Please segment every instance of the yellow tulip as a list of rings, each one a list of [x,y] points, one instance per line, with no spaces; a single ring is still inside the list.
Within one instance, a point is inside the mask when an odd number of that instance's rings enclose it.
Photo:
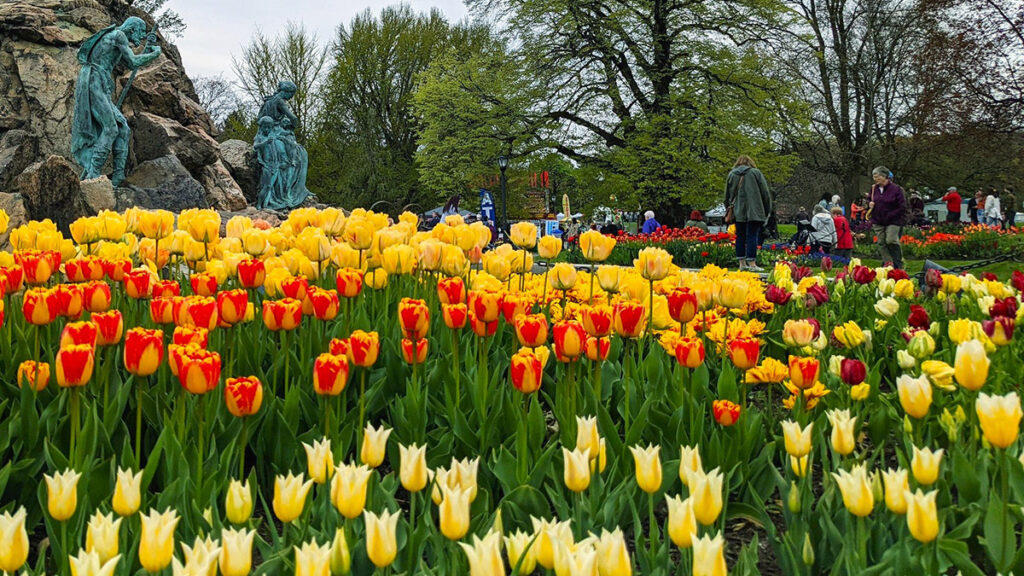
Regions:
[[[858,517],[864,517],[870,514],[874,505],[874,498],[871,485],[867,472],[865,463],[853,467],[852,471],[841,470],[833,475],[841,491],[844,504],[848,511]]]
[[[537,547],[533,535],[516,530],[516,532],[511,535],[504,538],[505,547],[508,555],[509,565],[514,569],[518,569],[518,574],[531,574],[535,571],[537,563],[536,552]]]
[[[632,576],[632,565],[622,530],[617,528],[610,533],[603,529],[595,545],[597,553],[597,563],[600,576]]]
[[[400,511],[392,513],[384,512],[379,516],[368,510],[364,515],[366,527],[366,549],[367,555],[373,564],[379,568],[383,568],[390,565],[397,554],[397,541],[396,532]]]
[[[253,222],[251,218],[237,214],[229,219],[225,226],[225,230],[227,238],[241,238],[246,230],[253,228]]]
[[[469,576],[504,576],[505,568],[500,549],[501,537],[499,533],[492,532],[485,536],[482,540],[474,534],[471,544],[459,543],[468,559],[470,569]]]
[[[848,409],[833,410],[826,413],[832,427],[831,436],[831,443],[834,451],[838,454],[845,456],[851,453],[855,449],[856,445],[855,427],[857,418],[851,418]]]
[[[936,504],[936,499],[938,492],[934,490],[925,494],[919,489],[912,493],[908,489],[905,493],[905,499],[907,503],[907,525],[912,536],[921,543],[929,543],[937,537],[939,530],[939,525]]]
[[[705,536],[693,540],[693,576],[727,576],[727,568],[724,556],[724,538],[720,532],[713,537]]]
[[[865,382],[851,387],[850,390],[851,399],[858,401],[862,401],[866,399],[869,395],[871,389],[869,384]]]
[[[677,496],[666,496],[668,506],[667,531],[673,543],[680,548],[691,548],[693,537],[699,530],[694,510],[693,499],[689,498],[682,500]]]
[[[927,375],[934,386],[946,391],[954,391],[955,387],[953,383],[954,369],[946,363],[938,360],[926,360],[921,363],[921,369],[923,374]]]
[[[577,273],[575,267],[565,262],[561,262],[552,266],[548,273],[548,281],[551,288],[557,290],[568,290],[573,288],[577,280]]]
[[[304,543],[301,547],[298,546],[294,547],[295,555],[295,576],[330,576],[330,548],[326,545],[319,545],[314,541]]]
[[[141,503],[141,489],[142,471],[132,474],[132,470],[120,469],[117,470],[115,489],[112,504],[113,510],[119,515],[124,517],[134,515],[138,510]]]
[[[230,522],[236,525],[246,523],[252,514],[253,506],[253,502],[248,479],[244,484],[237,480],[232,480],[229,485],[225,503],[226,514]]]
[[[874,308],[878,314],[886,318],[890,318],[899,312],[900,306],[899,302],[895,299],[890,297],[883,297],[875,303]]]
[[[368,422],[365,427],[360,456],[361,462],[372,468],[378,467],[383,461],[385,457],[387,440],[393,430],[382,425],[376,429]]]
[[[787,453],[794,457],[800,458],[810,453],[812,446],[812,438],[813,422],[802,429],[798,423],[790,420],[782,423],[784,435],[784,442]]]
[[[847,348],[856,348],[865,342],[866,338],[864,333],[857,323],[851,320],[839,326],[835,327],[833,333],[835,337],[841,344]]]
[[[748,284],[745,280],[727,277],[720,279],[718,292],[716,298],[719,304],[724,307],[730,309],[741,309],[746,306],[747,296],[749,288]]]
[[[967,390],[976,391],[980,390],[987,380],[990,365],[990,361],[982,342],[976,339],[972,339],[957,345],[954,366],[954,375],[958,383]]]
[[[511,225],[509,239],[519,248],[527,250],[532,249],[537,245],[537,237],[538,231],[536,225],[526,221],[520,221]]]
[[[623,269],[618,266],[599,266],[595,272],[599,286],[605,291],[611,293],[615,293],[619,291],[619,287],[624,275]]]
[[[14,513],[4,512],[0,515],[0,571],[14,573],[22,567],[27,560],[29,552],[29,541],[25,525],[26,511],[24,507],[19,507]]]
[[[372,472],[366,465],[342,464],[337,467],[336,472],[331,484],[331,500],[338,511],[347,519],[353,519],[362,514],[365,506],[368,482]]]
[[[153,573],[162,571],[171,563],[174,547],[174,531],[179,521],[178,513],[172,509],[159,513],[151,509],[149,514],[141,514],[141,532],[138,553],[140,563],[147,572]]]
[[[650,494],[656,492],[661,488],[662,480],[662,469],[659,457],[660,450],[660,446],[649,446],[645,448],[638,446],[633,446],[629,448],[634,458],[636,477],[637,483],[642,490]]]
[[[590,262],[602,262],[608,259],[616,243],[615,238],[601,234],[598,230],[587,230],[581,234],[578,240],[583,257]]]
[[[1020,400],[1016,392],[1012,392],[1003,396],[980,394],[976,401],[976,411],[984,437],[993,446],[999,448],[1006,448],[1013,444],[1018,437],[1022,412]]]
[[[330,556],[330,574],[343,576],[349,574],[351,567],[351,555],[345,534],[345,528],[338,528],[332,542]]]
[[[364,275],[364,285],[374,290],[382,290],[388,285],[388,276],[387,272],[380,268],[376,268],[368,271]]]
[[[906,375],[900,375],[897,379],[897,387],[900,403],[907,414],[914,418],[921,419],[927,415],[932,401],[932,385],[925,374],[916,378]]]
[[[688,477],[688,484],[690,488],[690,498],[693,502],[693,508],[696,519],[703,525],[708,526],[714,524],[721,512],[723,507],[722,487],[724,478],[719,469],[715,469],[706,474],[702,472],[689,472]]]
[[[907,509],[907,500],[904,495],[909,488],[907,469],[888,469],[882,473],[884,484],[885,502],[886,506],[892,513],[901,515],[906,513]]]
[[[702,463],[700,453],[698,447],[681,446],[680,452],[679,477],[684,486],[689,487],[688,480],[689,473],[698,472],[703,473]]]
[[[453,487],[441,485],[442,499],[439,509],[438,521],[440,530],[444,536],[452,540],[459,540],[467,533],[470,522],[470,490],[459,487]]]
[[[570,521],[558,522],[554,520],[542,520],[531,516],[531,521],[536,538],[532,547],[538,564],[549,571],[555,567],[555,552],[559,545],[566,542],[570,544],[574,543]]]
[[[365,250],[371,247],[374,237],[374,229],[371,223],[365,220],[350,218],[346,224],[343,236],[344,240],[355,250]]]
[[[639,274],[645,279],[649,281],[658,281],[664,279],[668,274],[670,270],[672,262],[672,257],[668,252],[660,248],[650,246],[641,250],[634,262],[634,266]]]
[[[556,258],[562,250],[562,240],[558,237],[550,235],[547,235],[540,238],[537,247],[538,255],[545,260],[550,260]]]
[[[911,466],[911,470],[915,479],[919,484],[926,485],[934,484],[938,479],[940,472],[941,463],[944,452],[943,448],[932,452],[929,448],[919,448],[914,445]]]
[[[80,550],[76,556],[68,556],[68,559],[72,576],[113,576],[115,570],[121,555],[117,554],[106,560],[102,559],[98,553],[92,552],[85,550]]]
[[[590,459],[594,459],[598,457],[600,450],[600,436],[598,430],[596,417],[582,417],[576,416],[577,423],[576,450],[581,452],[588,451]]]
[[[915,294],[915,288],[913,282],[907,279],[901,279],[896,282],[893,291],[893,295],[898,298],[907,299],[913,298]]]
[[[307,495],[313,483],[313,479],[303,482],[304,478],[303,474],[296,476],[289,472],[287,476],[276,475],[274,487],[273,509],[276,517],[283,523],[288,523],[293,521],[301,515],[305,507]]]
[[[782,335],[783,341],[788,347],[795,348],[800,348],[811,345],[814,340],[817,329],[814,324],[806,320],[794,320],[790,319],[785,322]]]
[[[403,487],[411,493],[418,492],[424,489],[428,480],[428,471],[426,463],[426,446],[419,446],[415,444],[407,446],[399,444],[400,456],[400,480]]]
[[[324,484],[332,477],[334,470],[333,454],[331,448],[331,444],[329,438],[324,438],[319,441],[315,441],[312,445],[302,443],[307,456],[307,466],[309,475],[315,484]]]
[[[591,478],[590,453],[589,449],[583,449],[577,448],[571,451],[563,447],[564,468],[564,472],[563,476],[566,487],[573,492],[581,492],[587,489],[589,486]]]
[[[597,551],[594,546],[594,538],[590,536],[587,540],[577,543],[570,541],[558,541],[555,546],[555,574],[567,576],[593,576],[598,573]]]
[[[138,212],[137,229],[134,229],[129,219],[129,228],[132,228],[131,232],[137,232],[150,239],[162,239],[171,235],[174,230],[174,214],[166,210],[147,210]]]
[[[809,468],[810,457],[808,455],[800,458],[790,456],[790,462],[793,473],[798,477],[803,478],[806,474]]]
[[[226,527],[221,534],[222,547],[219,558],[219,566],[222,576],[246,576],[251,572],[252,558],[252,547],[255,535],[255,531],[243,529],[235,530]]]
[[[64,522],[73,516],[77,507],[77,484],[81,474],[69,469],[52,476],[44,475],[48,493],[48,510],[51,517],[58,522]]]
[[[916,331],[907,344],[907,352],[917,360],[922,360],[929,357],[934,353],[936,345],[934,340],[931,335],[924,331]]]
[[[218,559],[220,558],[221,550],[216,541],[209,537],[204,539],[197,536],[192,546],[183,543],[182,547],[185,563],[181,574],[193,574],[205,576],[216,576]],[[212,522],[208,517],[206,522]],[[180,573],[176,568],[175,574]]]
[[[97,553],[100,563],[104,563],[113,558],[118,556],[119,548],[119,530],[122,520],[121,518],[114,519],[112,514],[104,515],[97,510],[89,520],[87,528],[85,551]]]
[[[451,469],[454,474],[458,485],[465,489],[470,489],[470,503],[476,500],[478,489],[477,478],[480,458],[478,457],[471,460],[467,458],[460,461],[453,460]]]

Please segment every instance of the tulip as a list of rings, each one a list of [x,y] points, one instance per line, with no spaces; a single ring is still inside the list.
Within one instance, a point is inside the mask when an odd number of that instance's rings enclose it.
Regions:
[[[566,487],[573,492],[581,492],[585,490],[589,487],[591,478],[590,455],[589,449],[581,449],[578,447],[571,451],[563,447],[563,477]]]
[[[308,472],[314,483],[319,484],[324,484],[333,475],[334,469],[333,455],[331,449],[331,444],[329,439],[325,438],[312,444],[302,443],[307,456],[307,464]]]
[[[199,296],[189,296],[184,298],[181,311],[176,319],[180,326],[193,327],[199,327],[208,330],[212,330],[218,325],[219,321],[217,310],[217,302],[214,298]]]
[[[799,458],[809,454],[812,448],[812,438],[813,422],[801,429],[799,423],[790,420],[782,423],[784,435],[785,447],[787,453],[794,457]]]
[[[505,567],[500,553],[501,533],[490,533],[481,540],[474,534],[472,544],[459,543],[466,555],[470,566],[469,576],[503,576],[505,572]]]
[[[266,327],[270,330],[275,332],[281,330],[290,331],[296,329],[301,322],[302,316],[302,308],[301,301],[287,297],[280,300],[265,300],[263,303],[263,312],[262,316]]]
[[[716,521],[723,507],[722,491],[723,477],[717,468],[706,474],[698,468],[694,470],[687,470],[685,483],[689,488],[695,516],[702,525],[711,525]]]
[[[303,482],[304,478],[302,474],[296,476],[289,472],[287,476],[279,475],[275,477],[273,504],[273,509],[276,517],[283,523],[289,523],[297,519],[304,510],[307,495],[313,483],[313,479]]]
[[[934,353],[936,344],[933,338],[926,331],[916,331],[910,339],[907,345],[907,352],[917,360],[922,360],[929,357]]]
[[[661,488],[662,480],[662,469],[659,457],[660,450],[660,446],[649,446],[645,448],[638,446],[631,446],[630,450],[634,458],[636,477],[637,482],[640,488],[645,492],[652,494],[656,492]]]
[[[976,410],[983,435],[992,446],[1005,449],[1014,443],[1018,437],[1022,412],[1020,400],[1016,392],[1011,392],[1002,396],[981,393],[976,400]]]
[[[938,479],[940,472],[940,467],[944,451],[943,449],[933,451],[927,448],[919,448],[914,445],[911,466],[911,470],[915,479],[919,484],[926,485],[934,484]]]
[[[438,520],[441,533],[450,540],[459,540],[467,533],[470,523],[470,498],[471,490],[458,487],[451,487],[447,485],[441,485],[442,501],[439,507]],[[585,466],[588,471],[590,466]]]
[[[500,303],[501,295],[495,292],[480,290],[471,290],[468,295],[468,305],[470,312],[476,316],[480,321],[489,323],[498,319],[500,312]]]
[[[332,290],[325,290],[314,286],[310,288],[305,304],[312,308],[312,315],[317,319],[323,321],[333,320],[338,315],[340,304],[339,298],[336,292]]]
[[[217,353],[204,350],[186,350],[181,359],[178,376],[181,386],[191,393],[199,395],[213,390],[219,383],[221,372],[221,356]]]
[[[221,535],[221,542],[222,546],[219,558],[219,566],[222,576],[246,576],[250,573],[252,565],[252,547],[256,531],[246,529],[236,530],[229,528],[223,528]]]
[[[512,356],[511,361],[510,376],[514,387],[522,393],[527,394],[535,392],[541,387],[543,375],[543,362],[538,354],[527,348],[523,348]]]
[[[440,302],[445,305],[451,305],[464,303],[466,299],[466,291],[464,281],[459,277],[453,277],[451,278],[444,278],[438,281],[437,288],[437,292]]]
[[[209,331],[203,328],[176,327],[173,332],[172,337],[172,343],[179,346],[186,346],[193,344],[202,349],[207,349],[208,343]]]
[[[426,446],[419,446],[415,444],[408,446],[401,444],[399,445],[400,455],[400,480],[402,485],[408,492],[413,493],[423,490],[426,486],[428,479],[428,471],[426,463]]]
[[[50,516],[58,522],[64,522],[73,516],[77,507],[77,484],[82,474],[69,469],[51,476],[44,475],[48,494],[47,503]]]
[[[913,418],[921,419],[927,415],[932,401],[932,385],[925,374],[916,378],[901,374],[897,379],[897,389],[900,402],[905,412]]]
[[[174,322],[173,313],[173,301],[171,298],[161,297],[159,298],[154,298],[150,300],[150,315],[151,319],[154,324],[168,324]]]
[[[525,314],[515,318],[515,329],[517,337],[521,345],[532,348],[545,345],[547,341],[548,333],[548,323],[546,317],[542,314]]]
[[[724,556],[724,546],[725,540],[720,532],[712,538],[708,536],[697,538],[692,540],[693,554],[693,576],[728,576],[727,568]]]
[[[94,347],[87,345],[70,345],[62,348],[57,352],[55,360],[57,382],[60,387],[80,387],[88,383],[92,376],[94,365]]]
[[[118,468],[116,482],[112,502],[112,508],[119,516],[126,517],[134,515],[139,509],[141,502],[141,491],[142,471],[132,474],[131,469],[122,469]]]
[[[595,230],[588,230],[579,236],[578,242],[582,253],[585,259],[590,262],[602,262],[608,259],[616,243],[615,238],[604,235]]]
[[[633,302],[623,301],[619,301],[613,309],[613,329],[621,338],[631,338],[636,339],[643,335],[648,316],[645,307],[641,304]]]
[[[97,554],[99,563],[105,563],[114,558],[119,558],[118,550],[119,546],[118,537],[122,518],[114,519],[111,514],[104,515],[97,510],[89,520],[87,528],[85,552]]]
[[[587,358],[592,361],[605,361],[609,355],[611,342],[609,338],[600,338],[588,336],[585,346],[585,350]]]
[[[404,338],[417,340],[425,338],[429,327],[429,309],[424,301],[408,298],[403,298],[398,305],[398,314]]]
[[[684,549],[692,546],[693,538],[698,532],[698,524],[694,513],[693,498],[682,500],[677,496],[670,496],[666,494],[666,499],[668,507],[667,531],[672,542],[678,547]]]
[[[577,416],[576,419],[577,424],[576,451],[581,452],[587,452],[591,460],[597,458],[600,450],[600,437],[597,425],[597,419],[594,417],[581,417]]]
[[[859,517],[864,517],[870,514],[874,505],[874,498],[865,463],[853,467],[851,472],[840,469],[838,473],[832,473],[842,493],[844,505],[849,512]]]
[[[385,455],[387,441],[392,431],[392,428],[385,428],[383,424],[375,430],[370,423],[367,423],[364,432],[360,455],[361,462],[372,468],[376,468],[383,462]]]
[[[599,286],[605,291],[613,294],[618,292],[620,284],[624,274],[622,269],[617,266],[601,266],[596,269],[595,274],[597,278]]]
[[[93,313],[100,312],[104,312],[110,307],[112,295],[111,294],[110,286],[104,282],[94,281],[86,284],[83,290],[83,300],[85,309]]]
[[[741,370],[749,370],[757,366],[760,352],[760,341],[756,338],[737,338],[728,340],[728,348],[729,358],[736,367]]]
[[[921,543],[929,543],[937,537],[939,530],[939,524],[936,506],[937,489],[925,494],[919,489],[912,493],[908,489],[905,493],[907,520],[907,525],[912,536]]]
[[[397,553],[397,542],[396,531],[400,512],[389,513],[385,512],[379,516],[368,510],[364,515],[366,527],[366,549],[367,555],[373,564],[379,568],[387,567],[392,563]]]
[[[52,290],[45,288],[31,288],[24,293],[22,309],[25,320],[30,324],[37,326],[47,325],[53,322],[59,314],[59,301],[56,293]]]
[[[23,277],[25,282],[33,286],[37,286],[47,283],[56,267],[52,265],[51,258],[43,253],[36,251],[23,251],[16,254],[16,258],[24,273]]]
[[[350,369],[348,356],[325,353],[318,356],[314,362],[313,375],[313,382],[314,392],[320,395],[337,396],[345,389]]]
[[[584,353],[584,346],[587,336],[582,324],[574,321],[561,321],[554,324],[552,331],[556,358],[562,362],[574,361]]]
[[[845,409],[841,410],[833,410],[826,413],[832,427],[831,436],[831,444],[835,452],[843,456],[849,455],[856,448],[856,441],[855,430],[856,418],[851,418],[848,410]]]
[[[531,551],[535,557],[538,564],[551,571],[555,564],[555,550],[561,544],[566,542],[573,543],[573,537],[569,521],[560,522],[541,520],[531,516],[531,520],[535,536]]]
[[[247,479],[244,484],[238,480],[231,480],[225,500],[225,510],[228,520],[232,523],[238,525],[246,523],[249,519],[252,513],[253,507],[252,492]]]
[[[838,342],[847,348],[856,348],[865,342],[866,337],[862,329],[853,321],[849,321],[844,324],[836,327],[833,331],[834,336]]]
[[[24,507],[19,507],[14,513],[4,512],[0,515],[0,571],[14,573],[22,567],[27,560],[29,552],[29,542],[25,524],[26,512]]]
[[[669,273],[672,262],[672,257],[666,250],[656,247],[650,246],[641,250],[633,263],[638,273],[645,279],[652,281],[658,281],[664,279]]]
[[[123,280],[126,293],[130,298],[137,299],[141,299],[149,297],[150,293],[150,286],[152,279],[152,273],[147,269],[136,269],[126,273]]]
[[[43,391],[48,384],[50,376],[50,367],[48,363],[29,360],[20,363],[17,373],[17,380],[19,388],[27,382],[29,387],[35,392]]]
[[[150,514],[141,514],[141,534],[139,542],[138,554],[141,565],[147,572],[154,573],[164,570],[171,562],[174,546],[174,531],[179,521],[178,513],[172,509],[160,514],[154,510],[150,510]]]
[[[892,513],[901,515],[906,513],[908,506],[907,500],[905,495],[909,488],[907,471],[903,469],[889,469],[881,473],[883,474],[885,502],[886,506]]]
[[[514,569],[518,569],[518,574],[531,574],[535,571],[537,563],[537,558],[536,551],[538,547],[535,538],[531,534],[522,532],[518,530],[511,535],[504,538],[505,547],[508,557],[510,566]]]
[[[131,328],[125,338],[124,361],[125,367],[128,372],[136,376],[147,377],[155,373],[161,364],[163,357],[163,333],[159,330],[150,330],[142,328]]]
[[[606,305],[585,305],[581,307],[581,317],[584,329],[590,336],[597,337],[605,337],[611,334],[613,319],[613,311],[611,307]]]
[[[379,338],[377,332],[365,332],[361,330],[354,330],[348,339],[350,348],[349,357],[353,364],[360,367],[369,367],[375,364],[379,354],[380,348]]]
[[[550,268],[547,274],[548,278],[548,284],[552,289],[566,291],[571,289],[575,286],[577,278],[577,270],[570,264],[563,262],[556,264]]]
[[[147,210],[139,212],[138,227],[138,231],[147,238],[154,239],[162,239],[170,236],[174,229],[174,214],[166,210]]]
[[[597,553],[598,572],[602,576],[632,576],[632,564],[622,531],[617,527],[614,531],[608,532],[603,529],[595,545]]]
[[[263,286],[266,276],[265,264],[263,261],[254,259],[246,259],[238,262],[236,271],[241,287],[247,289],[254,289]]]
[[[866,375],[866,365],[861,360],[857,359],[843,358],[840,363],[840,377],[843,382],[851,386],[857,386],[864,382]]]
[[[962,343],[957,346],[954,367],[954,375],[958,383],[967,390],[976,391],[980,390],[987,380],[990,362],[983,344],[977,338]]]
[[[457,304],[442,304],[442,317],[445,324],[449,329],[456,330],[464,328],[468,320],[469,313],[466,304],[459,303]]]
[[[818,326],[806,320],[787,320],[784,325],[782,335],[783,341],[788,347],[795,348],[800,348],[808,346],[816,339],[819,331]]]
[[[983,331],[990,338],[991,342],[1000,347],[1008,345],[1012,341],[1015,325],[1015,319],[1003,316],[982,322]]]
[[[536,225],[526,221],[521,221],[513,224],[510,228],[509,238],[513,244],[522,249],[527,250],[533,249],[537,243],[538,231]]]
[[[794,386],[803,389],[808,389],[812,387],[816,384],[820,367],[819,361],[814,358],[789,356],[789,362],[790,380]]]
[[[113,576],[115,570],[120,559],[120,555],[115,553],[112,557],[104,559],[101,554],[87,550],[80,550],[78,554],[74,556],[68,555],[68,561],[72,576]]]
[[[698,447],[681,446],[681,453],[679,467],[679,477],[684,486],[690,487],[688,478],[691,473],[698,473],[703,474],[702,462]]]
[[[237,324],[243,321],[248,307],[248,292],[241,289],[223,291],[217,294],[216,299],[218,316],[221,321],[231,325]]]
[[[537,247],[538,255],[545,260],[551,260],[557,257],[562,249],[562,241],[559,237],[548,235],[540,237]]]
[[[55,287],[52,292],[57,296],[58,306],[58,314],[66,318],[73,319],[79,318],[84,308],[84,291],[80,285],[72,284],[62,284]]]
[[[193,293],[199,295],[208,297],[216,294],[218,287],[216,278],[207,273],[195,273],[190,276],[190,283]]]
[[[69,322],[64,328],[61,334],[59,346],[63,347],[73,345],[86,345],[92,347],[96,346],[97,336],[97,328],[95,324],[91,322]]]
[[[742,309],[746,306],[749,284],[744,280],[726,277],[720,280],[716,297],[717,302],[726,309]]]
[[[336,575],[346,575],[350,573],[351,567],[351,555],[345,535],[345,528],[338,528],[332,542],[330,556],[330,573]]]
[[[248,377],[228,378],[225,384],[225,404],[229,412],[236,417],[250,416],[258,412],[262,404],[263,398],[263,388],[259,379],[253,375]]]
[[[347,519],[353,519],[362,514],[365,506],[368,482],[373,470],[366,465],[342,464],[337,467],[330,488],[331,501],[339,512]]]
[[[328,576],[330,573],[330,547],[326,545],[321,546],[314,542],[307,542],[300,546],[295,546],[295,576]]]
[[[417,341],[406,339],[401,340],[401,347],[403,358],[407,364],[422,364],[425,362],[429,347],[429,341],[425,339],[421,339]]]
[[[712,407],[713,416],[720,425],[728,427],[735,424],[740,416],[741,410],[740,406],[728,400],[714,400]]]

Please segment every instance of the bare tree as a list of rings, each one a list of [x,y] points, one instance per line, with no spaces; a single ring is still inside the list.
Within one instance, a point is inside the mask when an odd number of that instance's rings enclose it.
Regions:
[[[211,76],[204,76],[196,77],[193,81],[200,104],[207,111],[216,127],[222,127],[229,114],[239,108],[240,104],[238,97],[231,82],[224,78],[222,74]]]
[[[135,7],[148,13],[156,20],[157,25],[164,37],[172,40],[181,38],[187,26],[182,17],[175,11],[165,7],[169,0],[136,0],[133,4]]]

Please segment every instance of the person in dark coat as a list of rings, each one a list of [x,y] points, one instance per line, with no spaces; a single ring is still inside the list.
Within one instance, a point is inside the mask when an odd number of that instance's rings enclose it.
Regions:
[[[906,220],[907,204],[903,189],[892,181],[892,173],[886,168],[881,166],[873,169],[872,176],[874,181],[869,198],[870,221],[872,225],[874,234],[877,238],[882,263],[891,263],[894,268],[902,270],[903,264],[900,240],[903,226]]]
[[[761,229],[772,212],[772,200],[766,179],[749,156],[741,155],[728,175],[725,193],[725,206],[732,209],[736,232],[736,254],[740,268],[756,272],[764,271],[756,264],[757,251]]]

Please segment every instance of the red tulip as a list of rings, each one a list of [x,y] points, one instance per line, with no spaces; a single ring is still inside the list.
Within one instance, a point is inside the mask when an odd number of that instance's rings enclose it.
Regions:
[[[265,265],[263,261],[255,259],[246,259],[239,262],[237,266],[237,274],[240,285],[244,288],[249,289],[259,288],[263,286],[266,276]]]
[[[89,281],[83,288],[84,305],[85,309],[92,313],[103,312],[107,311],[110,307],[112,296],[110,287],[106,282],[100,281]]]
[[[103,260],[103,272],[112,282],[122,282],[124,278],[132,268],[132,264],[131,260],[125,259],[116,259],[112,260]]]
[[[317,357],[314,363],[313,380],[314,392],[320,395],[338,396],[343,391],[346,385],[350,370],[349,361],[346,356],[326,353]]]
[[[611,338],[602,337],[588,336],[585,347],[587,358],[592,361],[603,361],[607,359],[610,351]]]
[[[740,406],[728,400],[715,400],[712,405],[712,409],[715,420],[721,425],[727,427],[735,424],[740,416],[741,410]]]
[[[163,333],[159,330],[153,330],[138,327],[128,330],[125,336],[124,361],[126,370],[132,374],[142,377],[148,377],[157,371],[163,359]]]
[[[81,387],[88,383],[92,376],[94,365],[94,348],[89,345],[70,345],[59,349],[55,359],[57,383],[61,387]]]
[[[627,338],[638,338],[643,334],[647,318],[647,311],[643,305],[639,303],[627,301],[621,301],[615,305],[613,312],[613,327],[615,331],[620,337]]]
[[[437,291],[439,299],[442,304],[457,304],[465,302],[466,298],[466,291],[464,281],[459,277],[452,277],[439,280],[437,286]]]
[[[152,279],[152,275],[150,271],[146,269],[135,269],[125,274],[123,281],[126,293],[130,298],[137,299],[148,298],[150,294],[150,290]]]
[[[424,363],[428,352],[429,344],[426,339],[422,339],[415,341],[408,339],[403,339],[401,344],[403,357],[406,363],[413,364],[420,364]]]
[[[185,297],[181,313],[178,319],[181,326],[198,327],[204,328],[210,330],[214,329],[218,324],[218,308],[217,301],[211,297],[194,295]]]
[[[548,337],[548,323],[546,317],[542,314],[524,314],[519,316],[515,320],[515,329],[517,337],[521,345],[532,348],[545,345]]]
[[[916,304],[910,306],[910,314],[908,318],[908,325],[915,328],[927,330],[930,327],[931,321],[927,312],[924,307]]]
[[[851,386],[855,386],[863,383],[866,377],[866,365],[861,360],[852,358],[844,358],[840,363],[840,377],[843,382]]]
[[[669,313],[674,320],[683,324],[690,322],[696,315],[699,309],[698,301],[696,296],[690,289],[677,287],[670,292],[667,297]]]
[[[198,295],[210,297],[217,293],[218,287],[217,279],[211,274],[203,272],[191,274],[190,283],[193,293]]]
[[[604,305],[585,305],[581,307],[581,317],[584,328],[590,336],[601,338],[611,334],[613,322],[613,310],[610,306]]]
[[[238,324],[245,319],[248,303],[248,291],[241,289],[229,290],[219,292],[216,298],[218,314],[221,321],[230,325]]]
[[[249,416],[258,412],[262,404],[263,396],[263,388],[259,379],[254,376],[227,378],[225,386],[225,403],[230,413],[237,417]]]
[[[278,331],[283,330],[288,331],[293,330],[298,327],[301,322],[302,316],[302,305],[298,300],[291,298],[286,298],[279,300],[267,300],[263,302],[263,318],[265,326],[272,331]]]
[[[310,302],[314,317],[324,321],[333,320],[338,314],[340,303],[338,293],[333,290],[327,290],[316,287],[311,287],[306,299]]]
[[[308,290],[308,281],[304,276],[288,277],[281,282],[281,292],[288,298],[295,299],[301,303],[306,297]]]
[[[424,339],[429,328],[429,309],[423,300],[404,298],[398,303],[398,313],[404,339]]]
[[[790,380],[792,384],[798,388],[804,389],[808,389],[812,387],[817,383],[820,366],[820,362],[816,358],[789,356],[789,364]]]
[[[442,304],[442,315],[445,325],[449,328],[454,330],[461,329],[465,326],[468,320],[468,308],[466,304],[462,303],[457,303],[453,304]]]
[[[742,370],[749,370],[757,366],[759,357],[760,347],[760,341],[755,338],[739,338],[728,341],[728,351],[730,359],[736,367]]]

